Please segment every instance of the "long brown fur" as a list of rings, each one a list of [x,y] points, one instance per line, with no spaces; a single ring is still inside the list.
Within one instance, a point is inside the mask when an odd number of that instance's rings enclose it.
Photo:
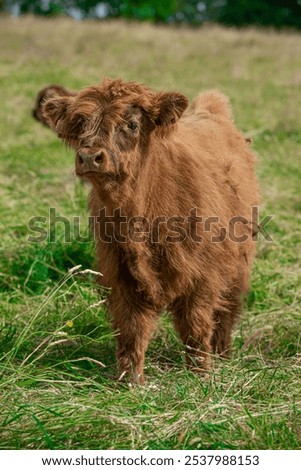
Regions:
[[[209,368],[212,351],[226,357],[230,350],[232,329],[241,312],[241,295],[248,290],[250,271],[255,249],[255,242],[252,238],[252,208],[259,203],[258,188],[254,172],[254,156],[250,149],[249,142],[235,127],[227,98],[216,90],[200,94],[189,107],[188,99],[180,93],[157,93],[139,83],[105,79],[101,84],[85,89],[75,96],[54,97],[42,103],[43,117],[48,125],[76,151],[76,173],[90,181],[92,185],[89,207],[94,218],[99,270],[103,273],[103,283],[111,288],[109,306],[113,319],[113,327],[117,332],[117,357],[120,375],[130,375],[131,380],[142,383],[144,379],[143,369],[145,353],[157,319],[163,310],[168,310],[173,316],[175,327],[187,349],[187,362],[193,370],[201,372]],[[186,218],[181,228],[187,232],[193,227],[201,242],[190,236],[174,241],[175,231],[165,220],[174,217]],[[129,233],[130,224],[120,224],[115,209],[128,219],[139,216],[142,226],[138,240]],[[236,236],[245,238],[239,242],[230,237],[231,220],[238,216],[244,219],[235,225]],[[209,225],[199,223],[196,217],[208,218],[215,217]],[[104,209],[112,218],[110,223],[105,223]],[[163,217],[159,229],[157,217]]]

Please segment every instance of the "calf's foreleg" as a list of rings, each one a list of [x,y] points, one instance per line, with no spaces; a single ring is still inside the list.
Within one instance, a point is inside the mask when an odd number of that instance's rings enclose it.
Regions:
[[[195,372],[202,373],[210,368],[211,354],[212,348],[211,344],[214,327],[212,306],[197,295],[193,296],[194,295],[178,300],[174,306],[172,313],[173,313],[175,327],[182,341],[186,347],[186,361],[189,368]]]
[[[155,324],[156,314],[151,310],[133,305],[122,300],[114,301],[111,308],[113,318],[113,327],[117,334],[117,350],[116,354],[119,372],[119,380],[129,379],[133,383],[144,384],[144,367],[145,355],[153,329]]]

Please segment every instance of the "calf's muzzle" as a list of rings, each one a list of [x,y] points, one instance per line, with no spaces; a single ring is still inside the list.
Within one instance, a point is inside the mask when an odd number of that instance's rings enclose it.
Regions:
[[[85,151],[79,151],[77,154],[77,160],[76,162],[78,170],[82,173],[91,172],[95,172],[99,171],[100,167],[100,165],[103,160],[104,155],[102,150],[92,154],[84,152]]]

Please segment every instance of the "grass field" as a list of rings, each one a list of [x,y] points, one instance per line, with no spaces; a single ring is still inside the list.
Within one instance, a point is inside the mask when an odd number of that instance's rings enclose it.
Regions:
[[[0,99],[1,105],[0,138],[0,371],[0,449],[299,449],[301,444],[301,357],[300,330],[301,318],[300,280],[301,84],[301,35],[293,32],[276,33],[271,30],[234,30],[213,26],[200,29],[170,28],[115,22],[76,22],[69,19],[54,20],[0,17]],[[267,227],[274,242],[259,239],[250,295],[246,302],[245,313],[235,332],[233,358],[227,362],[213,361],[213,370],[205,381],[185,369],[182,349],[167,316],[163,316],[161,325],[149,347],[146,364],[146,386],[133,388],[115,382],[114,335],[102,306],[94,306],[99,300],[92,275],[67,273],[72,266],[81,265],[85,269],[94,267],[92,243],[64,242],[63,223],[57,223],[56,242],[28,243],[28,220],[34,216],[48,217],[50,207],[56,208],[57,215],[68,217],[81,216],[83,234],[87,234],[86,200],[88,189],[75,179],[73,168],[73,156],[52,133],[31,118],[31,111],[37,91],[49,83],[58,83],[76,89],[99,81],[104,75],[141,81],[157,89],[179,89],[190,98],[203,89],[218,88],[230,96],[237,124],[253,141],[253,146],[258,155],[258,174],[262,189],[262,214],[275,216]]]

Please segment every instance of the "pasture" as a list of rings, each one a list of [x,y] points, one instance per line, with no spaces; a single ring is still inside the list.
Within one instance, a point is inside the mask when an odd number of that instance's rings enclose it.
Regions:
[[[76,22],[70,19],[11,18],[4,16],[0,18],[0,346],[0,449],[299,449],[301,444],[301,309],[300,280],[301,84],[301,33],[251,29],[239,30],[211,26],[195,29],[117,22]],[[163,317],[146,355],[146,386],[133,388],[115,381],[114,334],[100,299],[105,300],[107,292],[96,290],[94,273],[80,271],[95,268],[92,242],[89,237],[86,203],[89,189],[74,176],[74,155],[49,131],[30,117],[36,94],[45,85],[56,83],[76,90],[97,82],[105,76],[142,82],[158,90],[179,90],[191,99],[200,91],[216,87],[230,97],[237,126],[250,138],[258,155],[257,169],[262,195],[260,218],[274,216],[266,227],[273,242],[259,236],[250,294],[245,301],[245,313],[235,331],[233,356],[228,362],[215,359],[208,379],[202,379],[185,369],[183,350],[167,315]],[[28,241],[28,235],[37,236],[28,226],[32,217],[41,217],[40,226],[48,229],[48,239],[38,243]],[[71,236],[68,227],[67,218],[71,223]]]

